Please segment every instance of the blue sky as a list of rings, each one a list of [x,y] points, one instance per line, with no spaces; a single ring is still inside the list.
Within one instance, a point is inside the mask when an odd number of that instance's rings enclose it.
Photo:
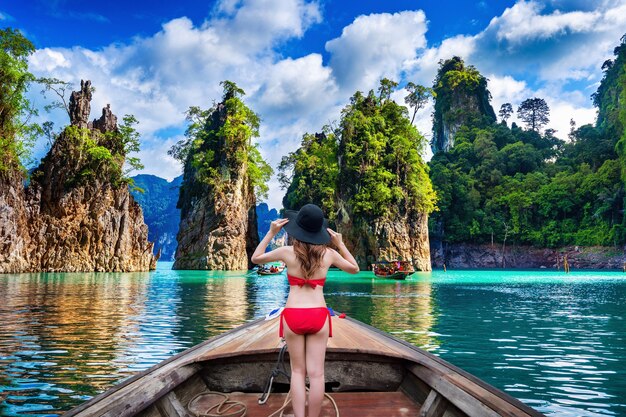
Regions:
[[[186,16],[197,26],[214,13],[216,1],[157,2],[153,1],[120,1],[96,2],[53,0],[9,0],[3,2],[2,11],[11,16],[21,29],[26,30],[37,47],[71,47],[77,45],[92,49],[103,47],[115,42],[125,43],[134,36],[150,36],[159,31],[162,24],[177,17]],[[283,45],[280,49],[285,55],[296,56],[314,52],[324,53],[324,41],[339,36],[343,28],[351,23],[356,16],[377,13],[392,13],[407,10],[423,9],[430,20],[429,38],[434,42],[438,42],[447,37],[462,33],[474,33],[478,29],[487,25],[493,16],[501,14],[505,8],[513,5],[515,1],[446,1],[444,6],[431,0],[414,1],[400,0],[333,1],[320,1],[320,8],[324,16],[324,21],[310,28],[301,39]],[[73,30],[67,30],[70,24]]]
[[[551,107],[551,125],[563,139],[566,135],[571,117],[579,124],[593,122],[595,115],[589,96],[594,92],[602,75],[600,69],[626,30],[626,0],[431,1],[242,0],[163,2],[131,1],[88,2],[80,1],[6,0],[0,3],[0,27],[11,26],[21,29],[39,48],[30,60],[31,71],[40,76],[53,76],[79,85],[81,78],[91,79],[96,91],[92,105],[92,118],[99,116],[99,109],[109,102],[117,115],[133,113],[141,123],[143,172],[173,179],[182,169],[166,152],[184,132],[184,111],[193,104],[208,108],[222,94],[218,83],[225,78],[236,82],[247,91],[246,101],[262,118],[260,150],[275,168],[283,155],[296,149],[303,134],[320,130],[323,125],[338,119],[340,110],[356,90],[374,89],[381,76],[396,79],[402,87],[408,81],[431,85],[439,61],[458,54],[488,77],[495,111],[506,101],[516,106],[527,97],[543,97]],[[431,137],[430,107],[420,112],[415,124],[427,138]],[[279,207],[283,194],[274,178],[270,184],[269,206]],[[42,115],[62,127],[68,120],[61,112]],[[34,90],[30,97],[42,108],[45,100]],[[401,103],[406,92],[400,90],[392,97]],[[44,141],[37,146],[36,156],[44,156]]]

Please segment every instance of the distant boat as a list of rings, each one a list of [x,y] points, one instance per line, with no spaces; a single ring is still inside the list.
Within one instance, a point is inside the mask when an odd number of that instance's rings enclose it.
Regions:
[[[353,319],[332,316],[333,337],[328,340],[325,369],[326,390],[344,417],[369,415],[390,417],[413,416],[497,417],[545,417],[544,415],[485,382],[436,356],[389,334]],[[282,344],[278,335],[279,320],[258,319],[212,338],[127,379],[85,403],[67,412],[63,417],[177,417],[208,414],[208,408],[216,406],[227,397],[209,391],[224,393],[235,407],[229,415],[241,415],[247,409],[246,417],[265,417],[280,408],[284,401],[290,386],[283,374],[277,374],[272,393],[264,404],[259,404],[259,398],[276,364]],[[322,416],[335,416],[331,400],[324,399]],[[289,405],[286,412],[293,412]]]
[[[411,263],[407,261],[393,260],[395,261],[379,261],[373,264],[372,265],[372,270],[377,278],[381,278],[390,279],[403,280],[407,277],[415,273],[415,271]]]
[[[281,262],[272,262],[260,266],[257,270],[257,274],[262,275],[273,275],[280,274],[284,271],[285,267],[285,264]]]

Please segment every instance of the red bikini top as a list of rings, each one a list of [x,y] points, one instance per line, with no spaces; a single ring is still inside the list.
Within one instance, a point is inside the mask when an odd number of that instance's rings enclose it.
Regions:
[[[288,274],[287,277],[288,277],[288,281],[290,285],[297,285],[301,287],[305,285],[309,285],[310,287],[314,289],[317,285],[322,286],[323,286],[326,279],[327,278],[313,279],[305,279],[293,276]]]

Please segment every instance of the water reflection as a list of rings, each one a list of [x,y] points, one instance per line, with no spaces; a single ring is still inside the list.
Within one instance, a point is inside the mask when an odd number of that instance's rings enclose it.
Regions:
[[[252,317],[259,317],[265,315],[270,311],[276,308],[283,306],[286,302],[289,290],[289,285],[286,276],[286,271],[281,274],[275,275],[258,276],[254,273],[248,274],[248,287],[251,311]]]
[[[402,338],[426,350],[436,350],[439,346],[437,334],[432,330],[437,321],[438,312],[435,307],[435,300],[433,296],[433,286],[430,273],[420,273],[414,275],[415,279],[403,281],[377,279],[370,273],[362,273],[359,278],[349,280],[340,273],[335,276],[328,276],[331,280],[326,287],[328,304],[339,311],[344,312],[357,319]]]
[[[571,274],[566,278],[559,274],[515,271],[466,271],[418,273],[405,282],[375,279],[370,272],[354,276],[331,270],[325,288],[328,306],[429,350],[553,416],[626,415],[626,327],[624,323],[626,300],[626,280],[611,273]],[[24,274],[0,275],[0,391],[9,394],[0,415],[56,415],[101,392],[113,384],[184,349],[284,305],[289,290],[286,275],[260,276],[235,272],[171,271],[171,263],[159,263],[158,270],[148,273]]]
[[[129,274],[52,274],[17,274],[14,279],[4,279],[0,281],[3,301],[0,314],[4,323],[0,337],[0,382],[9,393],[10,413],[14,414],[47,410],[53,408],[50,402],[54,402],[56,408],[66,409],[75,404],[77,399],[88,398],[108,387],[126,373],[126,369],[121,369],[116,361],[126,339],[133,338],[137,324],[132,318],[137,316],[136,311],[143,308],[149,281],[149,273]]]
[[[396,282],[391,285],[377,285],[373,287],[372,298],[372,303],[374,307],[374,313],[370,323],[375,327],[386,330],[426,350],[433,350],[440,346],[432,329],[437,319],[434,309],[434,300],[432,296],[432,284],[427,279],[408,286],[405,282]]]

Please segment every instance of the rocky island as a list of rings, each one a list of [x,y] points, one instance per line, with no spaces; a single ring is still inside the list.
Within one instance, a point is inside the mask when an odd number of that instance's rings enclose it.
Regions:
[[[223,100],[207,111],[193,106],[188,113],[189,127],[187,131],[187,139],[180,142],[170,152],[184,164],[184,173],[177,206],[182,212],[177,237],[178,242],[173,269],[245,270],[251,268],[250,257],[259,241],[257,229],[256,195],[268,192],[265,183],[273,171],[261,157],[257,148],[252,142],[252,136],[258,136],[259,118],[240,99],[245,93],[233,83],[225,80]]]
[[[28,186],[24,188],[22,173],[16,169],[7,170],[0,181],[0,272],[48,272],[113,271],[117,272],[144,271],[156,268],[156,259],[153,254],[153,243],[149,242],[141,208],[130,195],[122,170],[126,155],[125,139],[109,106],[105,107],[100,118],[89,121],[92,88],[90,81],[81,81],[81,89],[72,93],[68,107],[71,123],[58,136],[39,166],[32,172]]]
[[[597,123],[578,126],[572,119],[569,133],[546,128],[550,119],[549,103],[539,97],[530,97],[517,104],[517,123],[507,123],[514,113],[514,104],[504,103],[498,113],[500,120],[496,120],[485,77],[457,56],[441,62],[433,87],[436,96],[433,131],[433,156],[429,163],[431,180],[438,197],[438,209],[430,218],[431,248],[434,266],[453,268],[562,268],[566,257],[571,268],[623,269],[626,264],[626,213],[624,209],[626,177],[626,114],[623,109],[626,95],[626,36],[614,51],[615,58],[602,63],[604,75],[596,93],[591,96],[598,110]]]
[[[308,202],[314,202],[323,208],[359,264],[361,269],[367,269],[375,260],[409,260],[418,271],[430,271],[431,265],[428,232],[428,214],[433,210],[435,197],[428,174],[428,169],[420,154],[427,142],[409,121],[407,109],[389,98],[396,83],[382,79],[378,96],[371,90],[367,96],[358,91],[351,99],[351,103],[344,108],[339,126],[334,130],[326,128],[324,133],[304,136],[300,149],[284,158],[281,164],[283,186],[288,189],[282,205],[289,209],[296,209]]]

